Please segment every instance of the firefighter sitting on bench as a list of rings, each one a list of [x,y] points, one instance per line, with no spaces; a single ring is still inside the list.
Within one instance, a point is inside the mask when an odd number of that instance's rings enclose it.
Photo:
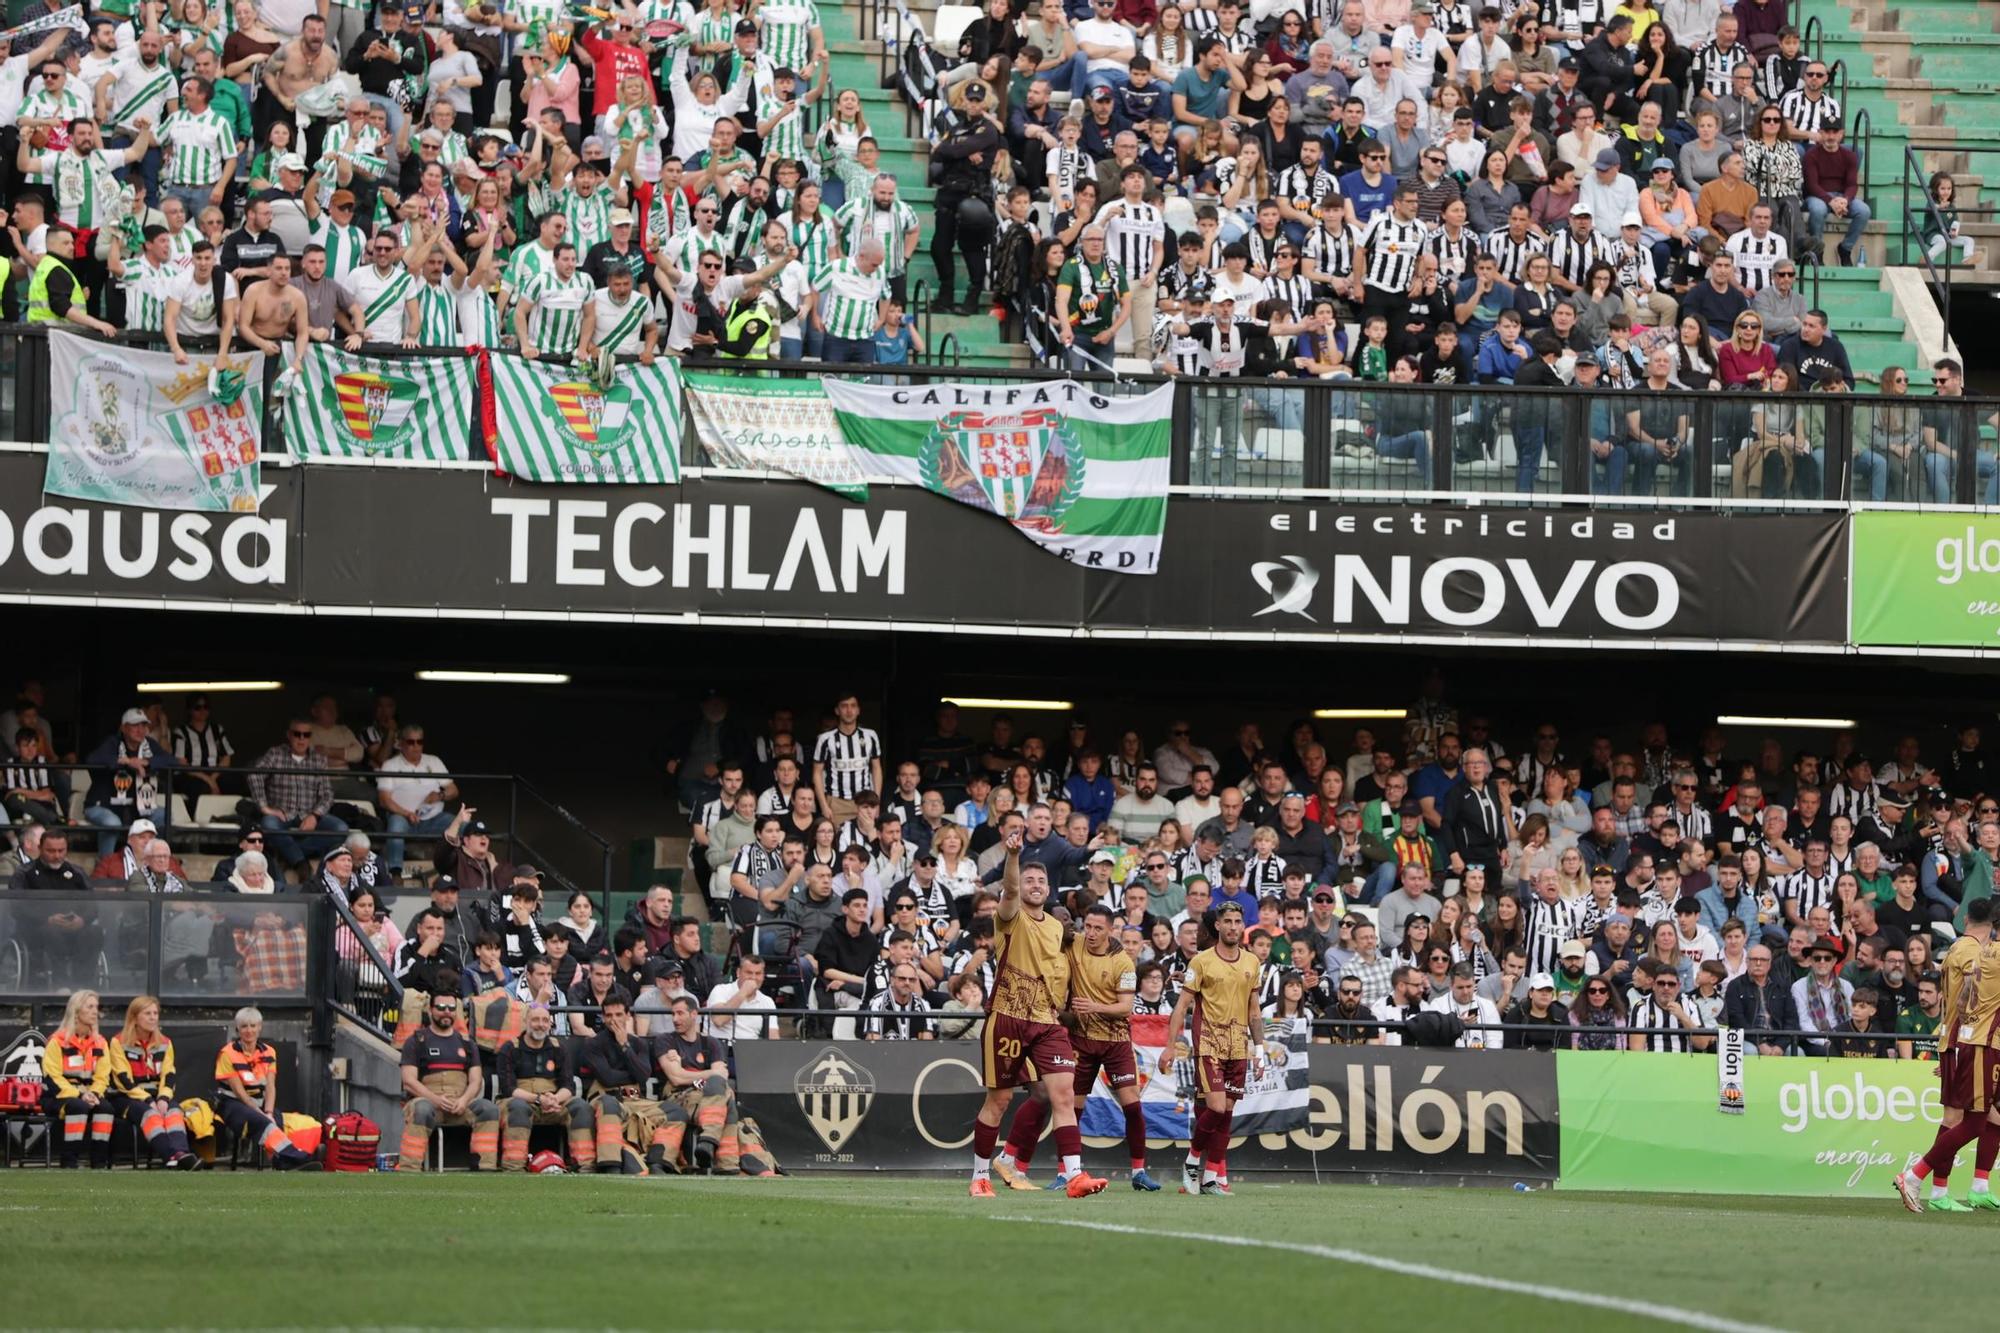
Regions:
[[[698,1000],[690,994],[673,999],[671,1028],[652,1035],[652,1051],[665,1082],[661,1102],[667,1118],[665,1162],[676,1167],[689,1122],[695,1124],[697,1136],[691,1152],[696,1171],[771,1177],[777,1173],[753,1121],[741,1119],[730,1083],[726,1054],[719,1040],[702,1034]]]
[[[531,1128],[537,1125],[567,1125],[571,1159],[577,1171],[587,1172],[595,1169],[597,1158],[592,1107],[576,1091],[574,1053],[552,1034],[555,1020],[547,1005],[530,1003],[521,1040],[500,1045],[495,1057],[505,1117],[501,1163],[502,1172],[522,1172],[528,1163]]]
[[[426,1027],[413,1034],[403,1048],[400,1079],[406,1098],[398,1171],[422,1171],[431,1131],[437,1126],[469,1125],[475,1169],[496,1169],[499,1133],[499,1108],[484,1095],[478,1048],[456,1029],[461,1000],[453,994],[441,994],[430,997]]]
[[[672,1174],[665,1161],[666,1119],[660,1102],[644,1096],[652,1068],[647,1041],[634,1035],[629,994],[616,984],[599,1001],[594,1034],[584,1042],[577,1056],[577,1071],[596,1114],[598,1171],[638,1176],[662,1176]]]

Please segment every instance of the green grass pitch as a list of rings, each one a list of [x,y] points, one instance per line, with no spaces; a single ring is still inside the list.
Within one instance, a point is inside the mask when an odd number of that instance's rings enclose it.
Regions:
[[[1234,1199],[1133,1194],[1122,1177],[1087,1201],[1004,1190],[991,1202],[966,1198],[964,1182],[857,1177],[768,1180],[353,1175],[74,1173],[0,1172],[0,1251],[10,1276],[0,1327],[610,1329],[1020,1331],[1089,1328],[1251,1333],[1260,1327],[1461,1330],[1552,1328],[1883,1329],[1929,1324],[1983,1326],[1991,1311],[1988,1269],[2000,1216],[1908,1216],[1891,1196],[1860,1202],[1237,1182]]]

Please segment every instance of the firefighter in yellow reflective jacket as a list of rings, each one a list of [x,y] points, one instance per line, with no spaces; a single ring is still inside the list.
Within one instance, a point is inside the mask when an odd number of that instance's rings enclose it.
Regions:
[[[483,1095],[484,1083],[476,1044],[457,1030],[461,1000],[449,993],[430,997],[426,1026],[411,1036],[402,1051],[401,1082],[406,1098],[398,1171],[422,1171],[431,1132],[435,1127],[461,1125],[471,1127],[471,1147],[476,1169],[496,1170],[500,1131],[498,1106]]]
[[[99,995],[91,990],[78,990],[69,997],[60,1026],[43,1051],[43,1100],[45,1113],[61,1121],[60,1166],[65,1169],[78,1169],[85,1139],[89,1139],[92,1168],[108,1168],[114,1113],[107,1098],[110,1069],[107,1041],[99,1030]]]
[[[262,1013],[253,1007],[243,1007],[233,1017],[238,1036],[219,1051],[214,1073],[215,1087],[214,1100],[217,1113],[238,1136],[259,1143],[277,1169],[318,1172],[323,1166],[295,1146],[277,1121],[277,1059],[274,1047],[261,1042]]]
[[[571,1160],[578,1171],[593,1171],[597,1162],[593,1108],[577,1093],[574,1054],[552,1034],[555,1019],[545,1004],[529,1005],[521,1040],[502,1044],[495,1056],[505,1114],[501,1169],[509,1173],[525,1170],[533,1125],[567,1125]]]
[[[193,1170],[205,1165],[190,1149],[185,1118],[173,1101],[176,1075],[173,1043],[160,1030],[161,1005],[157,997],[142,994],[129,1003],[123,1028],[109,1043],[109,1104],[117,1116],[136,1127],[152,1153],[170,1167]]]

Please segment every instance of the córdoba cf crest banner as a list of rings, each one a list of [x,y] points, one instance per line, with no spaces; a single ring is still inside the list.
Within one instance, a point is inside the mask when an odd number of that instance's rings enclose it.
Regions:
[[[824,386],[856,465],[864,476],[917,485],[1005,520],[1030,541],[1075,563],[1123,573],[1157,573],[1168,501],[1172,385],[1134,396],[1111,396],[1070,379],[1028,384],[875,386],[829,379]]]
[[[220,384],[204,364],[180,366],[170,354],[111,345],[52,329],[50,335],[50,402],[46,438],[48,454],[44,485],[47,494],[148,508],[218,512],[256,512],[260,498],[263,354],[255,353],[231,365],[243,378],[232,378],[221,399],[212,390]]]
[[[592,368],[528,361],[514,354],[486,353],[491,379],[491,419],[488,436],[493,458],[502,471],[527,480],[560,483],[678,483],[682,432],[681,379],[671,359],[661,358],[654,366],[618,365],[609,381],[601,381]]]
[[[477,360],[469,356],[380,358],[355,355],[323,342],[310,348],[298,380],[283,402],[283,435],[290,452],[302,458],[385,458],[435,462],[466,461],[475,457],[472,443],[479,414]]]

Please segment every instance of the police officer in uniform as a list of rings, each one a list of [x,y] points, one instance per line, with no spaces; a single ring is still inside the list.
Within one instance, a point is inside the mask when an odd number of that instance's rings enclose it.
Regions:
[[[472,1128],[471,1147],[477,1169],[492,1170],[497,1166],[499,1107],[482,1095],[483,1083],[477,1045],[456,1030],[461,1000],[454,993],[432,995],[427,1012],[428,1026],[412,1035],[403,1048],[400,1077],[406,1097],[398,1171],[422,1171],[431,1129],[445,1125],[464,1125]]]
[[[592,1171],[597,1165],[593,1108],[576,1092],[574,1054],[553,1034],[554,1018],[546,1004],[530,1003],[521,1040],[501,1045],[495,1057],[505,1114],[501,1160],[502,1172],[523,1172],[528,1159],[531,1128],[536,1125],[567,1125],[571,1160],[579,1171]]]
[[[934,313],[977,314],[980,290],[985,286],[988,249],[996,229],[991,172],[995,155],[1005,141],[987,106],[987,88],[976,80],[964,88],[964,111],[946,109],[938,115],[931,157],[939,166],[935,199],[936,225],[931,255],[939,277],[940,293],[931,308]],[[954,245],[966,258],[969,285],[964,302],[954,305],[951,292],[955,284]]]

